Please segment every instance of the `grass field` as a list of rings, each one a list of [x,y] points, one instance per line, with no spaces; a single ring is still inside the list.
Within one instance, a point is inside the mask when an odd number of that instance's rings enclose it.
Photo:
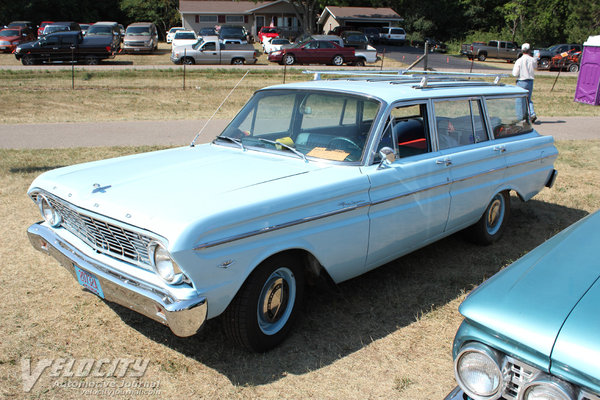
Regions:
[[[340,285],[339,292],[311,288],[300,320],[290,338],[276,349],[266,354],[250,354],[235,347],[225,338],[219,321],[210,321],[198,337],[176,338],[164,327],[124,308],[106,303],[82,289],[67,272],[52,259],[32,249],[24,232],[31,223],[40,219],[39,211],[26,195],[27,186],[40,172],[64,165],[154,149],[150,148],[116,148],[27,151],[23,150],[0,150],[0,217],[3,222],[0,233],[0,284],[3,289],[0,293],[0,398],[130,398],[134,395],[109,396],[105,391],[89,397],[82,388],[64,386],[95,382],[105,384],[158,383],[159,394],[152,392],[149,398],[169,398],[364,399],[368,398],[403,399],[440,399],[454,387],[451,353],[452,338],[461,320],[456,308],[471,289],[508,264],[572,223],[600,207],[600,168],[597,162],[600,151],[600,141],[567,141],[558,143],[560,155],[555,167],[561,172],[554,188],[544,190],[527,204],[512,197],[512,217],[502,240],[487,248],[468,243],[458,234],[388,264],[367,274]],[[31,358],[32,368],[43,358],[85,359],[144,358],[150,360],[143,378],[101,378],[53,377],[47,369],[30,392],[23,392],[21,362]]]

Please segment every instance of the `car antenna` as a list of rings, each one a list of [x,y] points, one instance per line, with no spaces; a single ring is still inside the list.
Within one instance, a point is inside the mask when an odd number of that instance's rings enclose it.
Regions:
[[[239,81],[232,89],[215,111],[209,119],[205,123],[201,129],[196,135],[190,145],[190,147],[194,147],[195,146],[195,142],[200,135],[216,114],[227,100],[233,92],[243,80],[250,71],[251,70],[247,70],[246,72]]]

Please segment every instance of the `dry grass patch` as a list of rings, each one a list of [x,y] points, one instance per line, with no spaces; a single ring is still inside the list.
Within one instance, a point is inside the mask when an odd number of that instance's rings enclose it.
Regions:
[[[0,257],[2,264],[0,271],[0,313],[3,319],[0,328],[0,398],[47,398],[78,399],[86,396],[82,389],[55,386],[69,379],[52,377],[47,370],[29,394],[22,391],[21,361],[30,357],[35,365],[40,358],[149,358],[148,370],[140,382],[159,382],[160,394],[145,397],[168,398],[364,399],[368,398],[423,399],[443,398],[454,386],[451,353],[452,338],[462,319],[456,310],[466,293],[496,272],[567,226],[600,207],[600,168],[597,162],[600,152],[600,141],[558,142],[560,154],[556,166],[560,173],[554,188],[544,190],[530,202],[522,203],[512,197],[513,213],[504,238],[494,246],[482,247],[467,243],[460,234],[452,236],[341,285],[337,293],[314,287],[308,291],[303,315],[290,338],[279,347],[267,354],[250,354],[234,347],[225,339],[219,321],[209,321],[204,331],[193,338],[176,338],[166,328],[124,308],[106,303],[82,289],[67,272],[52,259],[32,249],[24,232],[31,223],[40,219],[39,212],[25,194],[29,183],[41,172],[64,165],[149,150],[154,148],[104,148],[31,151],[21,150],[0,150]],[[132,378],[80,378],[89,382],[129,383]],[[99,398],[128,398],[133,396],[95,395]]]

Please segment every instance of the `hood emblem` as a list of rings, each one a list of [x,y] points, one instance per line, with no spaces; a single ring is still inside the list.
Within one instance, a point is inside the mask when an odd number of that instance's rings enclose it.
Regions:
[[[111,186],[112,185],[102,186],[98,183],[94,183],[96,184],[93,184],[94,190],[93,189],[92,193],[106,193],[106,190],[110,188]]]

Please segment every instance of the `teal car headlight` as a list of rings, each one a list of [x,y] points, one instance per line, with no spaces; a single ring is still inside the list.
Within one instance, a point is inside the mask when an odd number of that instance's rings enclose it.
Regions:
[[[153,269],[167,284],[178,284],[182,282],[185,277],[181,270],[172,258],[170,254],[164,246],[160,242],[154,241],[149,244],[149,254]]]
[[[455,361],[455,376],[458,383],[468,396],[475,400],[493,400],[497,399],[501,396],[504,385],[502,370],[502,357],[494,350],[480,343],[470,343],[461,350]]]
[[[539,378],[528,384],[523,388],[523,393],[522,400],[545,400],[549,399],[556,400],[570,400],[576,398],[575,392],[571,385],[565,382],[549,376],[545,376],[544,378]]]
[[[43,218],[50,226],[54,227],[58,227],[62,222],[61,216],[56,209],[55,209],[44,195],[38,194],[36,197],[36,201],[37,203]]]

